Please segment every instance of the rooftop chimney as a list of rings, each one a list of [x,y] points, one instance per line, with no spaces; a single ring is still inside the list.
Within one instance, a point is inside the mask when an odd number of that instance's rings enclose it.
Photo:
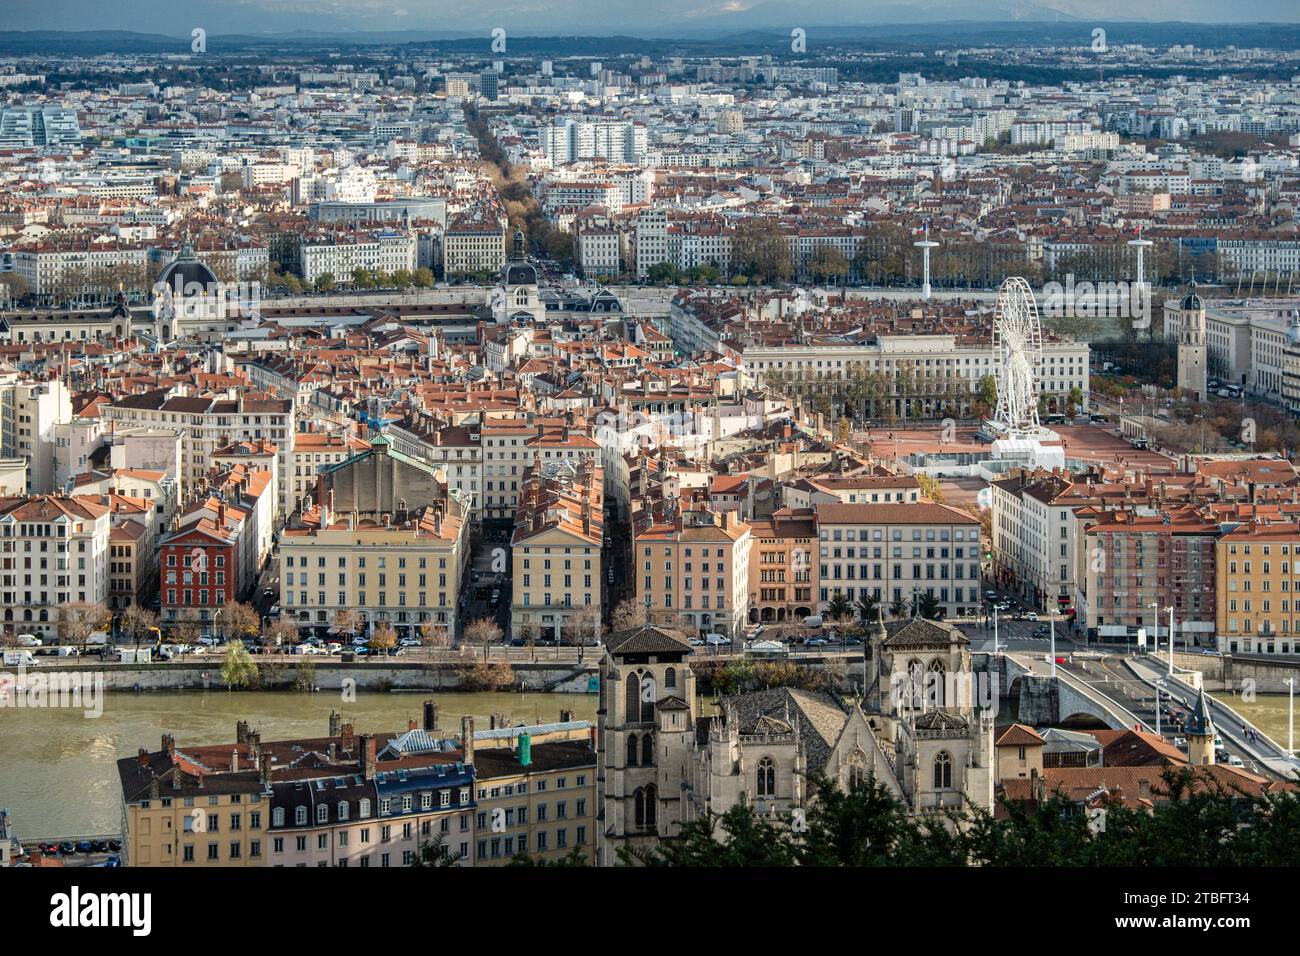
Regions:
[[[333,737],[339,736],[341,728],[341,716],[336,710],[332,710],[329,717],[329,731],[328,736]]]
[[[432,699],[426,699],[423,704],[423,729],[431,733],[437,729],[438,709],[436,702]]]
[[[377,763],[377,747],[375,738],[369,734],[364,734],[359,736],[360,750],[360,763],[363,779],[368,780],[373,779],[376,773]]]
[[[263,754],[260,758],[260,771],[264,791],[269,793],[271,790],[271,769],[272,759],[270,754]]]
[[[462,746],[464,763],[468,765],[473,765],[474,761],[474,718],[471,716],[463,716],[461,721],[462,727]]]

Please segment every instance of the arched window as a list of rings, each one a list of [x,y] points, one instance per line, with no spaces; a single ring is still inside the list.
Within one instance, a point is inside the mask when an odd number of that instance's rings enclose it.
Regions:
[[[317,805],[316,810],[316,823],[328,823],[328,808],[326,804],[322,803]]]
[[[643,788],[639,788],[634,791],[634,819],[635,827],[639,829],[645,827],[645,793]]]
[[[676,689],[676,673],[675,668],[668,667],[665,672],[665,688],[667,689],[671,688]]]
[[[763,757],[757,765],[757,785],[756,792],[759,797],[775,797],[775,768],[774,761],[769,757]]]
[[[641,722],[653,722],[655,703],[657,697],[655,683],[653,676],[647,673],[642,676],[641,686],[640,717]]]
[[[657,793],[656,788],[653,784],[645,787],[644,796],[645,827],[648,829],[654,829],[657,825],[657,811],[656,807],[657,799]]]
[[[926,676],[926,700],[928,704],[937,708],[945,707],[945,669],[942,661],[935,659],[929,665]]]
[[[625,706],[627,722],[635,722],[639,720],[640,704],[640,696],[638,674],[629,672],[625,684]]]
[[[627,739],[626,748],[626,766],[636,766],[638,763],[638,736],[635,734],[630,734]]]
[[[950,756],[946,751],[938,753],[934,762],[934,789],[950,789],[952,785],[952,761]]]
[[[272,813],[272,827],[283,827],[285,820],[284,808],[275,808]]]
[[[359,802],[359,816],[364,819],[370,817],[370,800],[367,798],[362,798]]]
[[[346,821],[348,818],[348,805],[347,801],[339,801],[337,805],[337,819],[340,821]]]
[[[652,734],[646,733],[642,739],[641,763],[645,766],[654,766],[654,739]]]
[[[907,683],[905,692],[903,696],[903,706],[912,709],[920,709],[922,698],[923,678],[924,674],[922,665],[919,660],[913,659],[907,664]]]
[[[297,806],[295,810],[295,823],[300,826],[308,824],[308,812],[306,806]]]

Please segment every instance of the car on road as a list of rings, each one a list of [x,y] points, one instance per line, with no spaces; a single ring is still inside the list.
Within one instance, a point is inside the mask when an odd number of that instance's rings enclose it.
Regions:
[[[819,637],[813,637],[805,641],[805,646],[810,647],[817,647],[829,645],[830,641],[823,637],[817,636]]]
[[[1030,611],[1025,615],[1025,619],[1032,622],[1037,622],[1039,619],[1037,612]]]
[[[1229,766],[1240,768],[1244,767],[1244,763],[1242,759],[1235,755],[1229,755],[1227,762]]]
[[[687,639],[689,645],[695,647],[704,646],[705,642],[702,638],[696,637],[691,637]]]
[[[399,642],[399,647],[418,647],[421,643],[419,639],[415,638],[411,638],[402,638]]]
[[[263,598],[268,599],[273,598],[277,592],[273,589],[268,587],[263,590],[262,594]]]
[[[499,602],[501,597],[501,592],[499,588],[493,588],[491,595],[490,602],[492,606],[496,606]]]
[[[996,600],[998,597],[998,592],[993,590],[989,590],[985,592],[985,597],[989,600]]]
[[[1173,740],[1174,746],[1185,749],[1188,745],[1187,737],[1177,736]]]

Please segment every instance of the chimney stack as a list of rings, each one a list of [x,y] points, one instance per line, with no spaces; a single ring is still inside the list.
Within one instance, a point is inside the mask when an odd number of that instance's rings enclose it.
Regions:
[[[161,740],[161,749],[170,757],[174,757],[175,751],[175,744],[174,735],[170,734],[163,734]]]
[[[332,710],[329,717],[329,731],[328,736],[332,737],[336,737],[340,735],[341,727],[341,716],[338,711]]]
[[[272,760],[270,754],[263,754],[260,758],[260,771],[264,792],[270,793],[271,789],[271,764]]]
[[[360,763],[363,779],[368,780],[373,779],[376,773],[377,763],[377,750],[375,737],[369,734],[363,734],[358,738],[360,743]]]
[[[474,761],[474,718],[471,716],[462,716],[462,740],[463,760],[466,765],[473,765]]]
[[[260,755],[260,731],[250,731],[247,735],[247,740],[250,759],[257,761]]]
[[[438,710],[436,702],[432,699],[426,699],[423,704],[423,729],[431,733],[437,729]]]
[[[148,751],[144,748],[139,748],[138,753],[138,766],[141,768],[145,768],[149,766]]]
[[[230,769],[233,774],[239,771],[239,756],[238,749],[232,749],[232,753]]]

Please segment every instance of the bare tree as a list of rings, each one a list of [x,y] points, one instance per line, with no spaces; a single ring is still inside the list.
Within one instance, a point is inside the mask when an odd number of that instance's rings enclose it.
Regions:
[[[344,609],[334,613],[330,629],[332,633],[340,636],[350,641],[357,633],[363,623],[359,613],[350,609]]]
[[[102,602],[72,602],[59,609],[58,633],[63,644],[78,644],[83,652],[91,635],[108,627],[111,623],[111,613]]]
[[[386,621],[380,621],[375,627],[371,636],[369,645],[372,651],[377,651],[386,654],[397,645],[397,636],[393,626]]]
[[[240,602],[224,605],[220,612],[220,622],[222,630],[230,638],[240,640],[257,636],[261,629],[261,618],[257,611],[248,604]]]
[[[482,646],[484,662],[487,663],[489,659],[489,650],[491,646],[501,640],[503,633],[499,625],[491,618],[484,618],[476,619],[465,628],[464,635],[466,642]]]
[[[299,631],[295,623],[287,618],[278,618],[271,623],[266,631],[266,638],[267,642],[291,651],[293,646],[299,643],[301,639]]]
[[[647,624],[649,620],[649,613],[645,605],[634,598],[630,597],[620,602],[614,609],[611,615],[611,627],[613,631],[618,632],[639,628]]]
[[[143,640],[156,634],[160,637],[159,618],[155,612],[138,604],[133,604],[125,610],[119,619],[119,625],[123,632],[132,638],[137,648]]]
[[[445,625],[430,621],[420,625],[420,633],[423,646],[433,651],[436,659],[443,656],[442,652],[451,646],[452,641],[450,631]]]
[[[584,605],[576,608],[566,617],[563,627],[563,634],[567,642],[574,646],[590,646],[599,644],[601,637],[601,617],[598,605]]]

